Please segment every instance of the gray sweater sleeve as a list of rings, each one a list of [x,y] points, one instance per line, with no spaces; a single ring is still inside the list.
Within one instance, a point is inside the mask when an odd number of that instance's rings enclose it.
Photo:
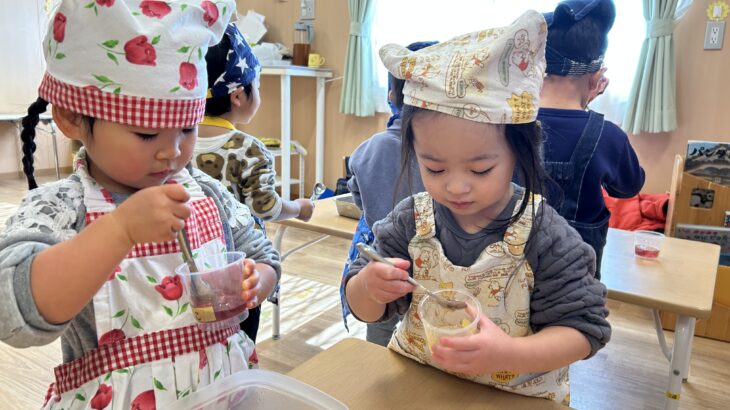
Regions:
[[[375,223],[373,229],[375,240],[373,246],[384,257],[400,258],[411,261],[408,249],[409,242],[415,234],[415,223],[413,211],[413,199],[409,197],[400,202],[384,219]],[[385,313],[378,321],[387,321],[397,314],[402,315],[406,313],[410,305],[411,299],[411,293],[386,305]],[[369,261],[359,256],[351,265],[345,280],[347,282],[365,267]],[[412,276],[412,268],[408,268],[408,273]],[[353,316],[357,317],[353,311]]]
[[[590,358],[610,340],[611,328],[607,320],[608,310],[605,305],[607,292],[606,286],[594,278],[595,270],[595,254],[592,248],[582,240],[580,236],[554,209],[543,202],[536,226],[526,247],[526,256],[534,272],[534,287],[531,298],[531,326],[535,332],[549,326],[563,326],[575,328],[587,338],[591,346]]]
[[[246,257],[252,259],[258,263],[263,263],[271,266],[276,272],[277,278],[281,278],[281,271],[280,256],[263,232],[255,228],[255,223],[248,206],[236,200],[234,196],[218,181],[197,169],[193,169],[192,174],[196,180],[212,190],[220,201],[232,232],[234,249],[246,253]]]
[[[8,220],[6,229],[0,238],[0,315],[3,319],[0,323],[0,340],[14,347],[24,347],[45,345],[59,337],[65,330],[68,323],[56,325],[48,323],[39,313],[31,292],[30,281],[31,265],[36,255],[48,248],[75,235],[79,224],[84,222],[79,217],[77,211],[80,207],[80,187],[77,180],[68,179],[41,187],[30,192],[22,202],[17,212]]]

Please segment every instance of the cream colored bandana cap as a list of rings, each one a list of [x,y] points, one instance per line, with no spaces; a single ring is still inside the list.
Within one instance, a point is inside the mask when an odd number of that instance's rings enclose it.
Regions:
[[[507,27],[489,29],[459,36],[445,42],[413,52],[399,45],[389,44],[380,48],[380,57],[387,69],[397,78],[406,80],[403,91],[405,104],[440,112],[478,122],[498,124],[517,124],[535,121],[545,68],[545,48],[547,29],[544,17],[536,11],[528,11]]]

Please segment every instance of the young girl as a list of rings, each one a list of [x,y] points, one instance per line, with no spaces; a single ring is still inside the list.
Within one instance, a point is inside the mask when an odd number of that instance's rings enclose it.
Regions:
[[[644,183],[644,172],[626,134],[616,125],[603,119],[603,115],[586,108],[589,102],[605,89],[608,80],[604,77],[603,59],[608,43],[607,36],[615,17],[615,7],[612,0],[570,0],[559,3],[553,12],[545,14],[548,24],[548,32],[546,50],[546,76],[541,95],[541,106],[538,112],[538,118],[544,131],[544,160],[547,171],[556,184],[548,190],[547,200],[579,233],[587,244],[592,246],[597,256],[596,278],[600,279],[601,258],[607,235],[610,215],[601,190],[605,187],[610,195],[619,198],[629,198],[638,194]]]
[[[253,342],[239,330],[237,323],[207,333],[196,328],[188,295],[174,269],[183,262],[175,233],[184,228],[195,255],[233,250],[247,253],[242,294],[251,309],[274,288],[280,268],[277,254],[261,232],[254,229],[250,212],[216,181],[188,167],[196,137],[196,124],[201,120],[205,102],[204,52],[209,45],[217,43],[235,7],[234,1],[192,3],[118,0],[85,7],[86,2],[65,0],[54,13],[44,45],[48,67],[39,89],[40,98],[31,106],[22,131],[25,169],[31,188],[35,188],[32,164],[34,124],[50,102],[54,119],[65,136],[83,143],[69,178],[30,191],[0,241],[0,311],[4,320],[0,326],[0,340],[17,347],[44,345],[61,336],[64,362],[55,369],[56,380],[47,393],[44,408],[136,409],[167,405],[220,378],[257,363]]]
[[[315,206],[309,198],[302,198],[292,201],[281,198],[275,190],[274,157],[260,140],[235,128],[234,123],[248,124],[256,113],[260,104],[259,84],[260,78],[260,64],[235,24],[229,24],[220,43],[209,49],[205,57],[208,77],[208,88],[205,111],[206,115],[199,127],[199,138],[195,144],[193,165],[220,181],[234,194],[237,200],[246,204],[253,214],[259,229],[265,233],[262,220],[277,220],[295,217],[308,222]],[[250,310],[248,316],[241,324],[241,329],[255,342],[260,320],[260,306]]]
[[[414,53],[394,44],[381,48],[380,57],[393,75],[406,79],[403,116],[403,161],[415,155],[427,191],[402,201],[386,218],[374,225],[375,247],[398,267],[358,259],[353,263],[346,284],[346,297],[351,311],[365,322],[385,321],[397,314],[405,314],[388,347],[406,356],[468,379],[525,395],[543,397],[568,404],[569,399],[568,364],[591,356],[609,340],[610,332],[605,305],[606,288],[594,279],[595,255],[574,230],[538,196],[544,174],[539,158],[540,134],[535,117],[544,68],[545,21],[540,14],[530,10],[509,26],[468,34]],[[429,349],[416,307],[425,294],[404,280],[410,275],[431,290],[456,289],[470,293],[479,300],[484,313],[479,319],[479,331],[476,335],[458,338],[443,337]],[[525,183],[524,189],[510,183],[515,170]]]

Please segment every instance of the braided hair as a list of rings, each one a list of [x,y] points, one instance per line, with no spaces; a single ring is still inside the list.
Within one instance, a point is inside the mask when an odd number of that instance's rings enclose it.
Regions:
[[[23,170],[26,176],[28,182],[28,186],[30,190],[37,188],[38,186],[34,177],[33,155],[36,150],[36,145],[34,141],[36,132],[36,127],[38,124],[40,115],[47,110],[48,102],[39,97],[36,101],[29,106],[28,111],[28,115],[22,119],[22,125],[21,136],[23,156],[22,160]]]

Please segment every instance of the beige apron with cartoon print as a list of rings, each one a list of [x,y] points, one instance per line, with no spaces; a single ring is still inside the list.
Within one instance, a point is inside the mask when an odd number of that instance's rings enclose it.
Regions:
[[[413,262],[413,277],[431,291],[443,289],[457,289],[467,292],[479,300],[484,314],[510,336],[516,337],[527,336],[533,333],[530,327],[530,300],[535,278],[529,264],[524,258],[524,248],[533,223],[531,212],[525,212],[519,220],[507,228],[503,240],[492,244],[485,249],[471,267],[454,266],[445,255],[442,247],[435,235],[435,226],[432,197],[425,191],[414,196],[415,206],[416,234],[409,244],[409,253]],[[485,374],[474,377],[458,374],[456,376],[519,394],[549,399],[569,405],[569,387],[568,366],[546,373],[515,374],[507,371]],[[422,323],[417,312],[419,303],[426,294],[422,289],[415,289],[409,309],[390,341],[389,348],[419,362],[439,368],[431,358]],[[540,196],[534,196],[535,210],[539,207],[542,200]],[[519,208],[522,201],[518,201],[515,209]]]
[[[49,388],[44,409],[151,409],[170,404],[223,377],[250,367],[257,361],[253,342],[239,328],[238,323],[219,330],[204,332],[197,329],[191,309],[189,296],[174,269],[183,262],[177,241],[159,243],[137,244],[120,264],[93,298],[96,331],[99,338],[98,347],[85,353],[82,357],[54,369],[56,382]],[[191,246],[198,253],[217,253],[226,249],[219,212],[213,200],[207,197],[186,169],[182,169],[168,182],[182,184],[190,195],[191,216],[184,222]],[[88,175],[83,149],[75,160],[75,172],[81,176],[87,224],[116,209],[112,196]]]

